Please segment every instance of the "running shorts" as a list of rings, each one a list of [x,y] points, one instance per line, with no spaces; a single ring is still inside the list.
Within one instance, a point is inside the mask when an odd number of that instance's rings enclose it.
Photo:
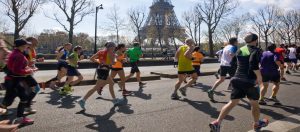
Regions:
[[[232,88],[231,99],[241,99],[246,97],[253,100],[258,100],[259,98],[259,94],[260,92],[259,87],[255,87],[255,80],[250,80],[234,77],[233,77],[230,82],[230,87]]]

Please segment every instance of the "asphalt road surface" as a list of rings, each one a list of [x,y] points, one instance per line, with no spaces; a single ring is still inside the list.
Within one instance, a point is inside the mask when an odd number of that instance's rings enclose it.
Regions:
[[[205,91],[216,81],[215,76],[206,76],[198,79],[199,85],[188,89],[186,97],[179,101],[170,100],[170,96],[174,88],[175,79],[165,79],[157,81],[152,81],[148,82],[145,88],[140,89],[137,83],[126,83],[127,89],[133,91],[133,95],[128,97],[126,105],[114,107],[107,87],[106,86],[101,97],[96,93],[88,99],[86,106],[87,110],[83,113],[80,108],[75,102],[83,96],[92,86],[86,86],[74,87],[75,89],[72,96],[62,97],[55,91],[47,89],[39,94],[36,99],[37,103],[32,106],[39,112],[28,116],[36,121],[34,124],[20,129],[21,132],[41,132],[45,131],[54,132],[90,132],[94,131],[107,132],[198,132],[205,132],[209,131],[208,124],[217,117],[222,106],[228,102],[231,93],[226,90],[229,82],[228,80],[221,84],[215,97],[218,102],[214,103],[210,102]],[[277,98],[282,102],[283,106],[274,106],[272,102],[268,102],[268,106],[261,106],[261,117],[266,117],[270,119],[271,124],[291,116],[292,120],[286,121],[287,124],[295,123],[297,127],[291,128],[283,128],[287,131],[291,130],[295,132],[299,130],[300,119],[293,118],[295,115],[299,115],[300,105],[300,74],[298,73],[291,76],[287,76],[288,82],[283,82]],[[249,105],[245,99],[234,109],[231,112],[222,123],[222,131],[227,132],[244,132],[252,129],[252,119]],[[121,98],[121,93],[117,91],[119,86],[115,86],[116,96]],[[17,105],[18,99],[16,99],[15,103],[11,108],[14,112]],[[270,87],[267,96],[271,95],[271,89]],[[273,131],[271,127],[268,132]],[[0,117],[3,119],[8,117]]]

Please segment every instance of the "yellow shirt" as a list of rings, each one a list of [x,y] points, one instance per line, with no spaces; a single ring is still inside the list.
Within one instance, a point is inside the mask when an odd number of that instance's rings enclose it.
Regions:
[[[184,53],[188,50],[188,46],[186,45],[180,47],[180,51],[178,59],[178,71],[193,71],[194,69],[192,65],[192,60],[184,56]]]
[[[195,59],[192,61],[192,65],[200,65],[202,60],[204,57],[202,54],[203,53],[197,52],[193,52],[192,57]]]

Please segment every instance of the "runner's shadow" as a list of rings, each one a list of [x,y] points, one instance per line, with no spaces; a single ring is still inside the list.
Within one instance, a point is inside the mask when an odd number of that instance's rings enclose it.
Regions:
[[[195,88],[200,89],[204,92],[208,92],[206,91],[210,90],[211,86],[206,85],[202,83],[198,83],[192,87],[190,88]],[[215,95],[220,96],[227,96],[220,91],[215,91],[215,93],[214,91]]]
[[[193,101],[185,98],[185,99],[179,101],[187,102],[190,105],[194,107],[196,109],[205,113],[206,113],[206,114],[211,116],[211,118],[218,118],[219,112],[218,110],[217,112],[217,109],[211,106],[210,103],[201,101]],[[234,117],[229,115],[228,114],[225,118],[225,120],[230,120],[230,121],[234,120]]]
[[[61,103],[61,105],[57,108],[62,108],[69,109],[74,108],[76,106],[76,102],[74,102],[80,98],[82,97],[79,96],[66,96],[60,99]]]
[[[60,101],[62,98],[61,94],[60,96],[58,90],[54,90],[56,91],[51,91],[49,94],[48,92],[49,96],[47,97],[51,99],[45,102],[49,103],[47,104],[56,105],[60,105],[61,103],[61,101]]]
[[[138,91],[132,91],[133,95],[131,95],[145,100],[148,100],[152,99],[152,94],[146,94],[142,92],[144,91],[143,88],[139,88]]]
[[[112,99],[107,99],[100,96],[95,99],[100,99],[106,101],[110,101],[111,103]]]
[[[285,115],[278,113],[271,109],[260,108],[260,113],[262,113],[268,116],[273,118],[274,120],[278,120],[282,119],[287,118]],[[297,114],[299,112],[299,108],[297,107],[285,106],[273,105],[263,105],[265,106],[269,106],[274,107],[276,106],[276,108],[281,108],[286,111],[292,114]],[[246,104],[237,104],[240,106],[245,108],[249,110],[251,110],[251,106],[247,101]],[[300,123],[300,121],[297,119],[292,118],[288,121],[295,123]],[[290,109],[291,108],[293,109]]]
[[[128,100],[125,96],[123,99],[122,105],[118,106],[117,112],[123,113],[126,114],[133,114],[134,112],[135,111],[131,109],[131,104],[128,104]]]
[[[110,109],[109,113],[106,114],[101,116],[102,115],[96,115],[88,114],[83,111],[81,111],[75,114],[81,114],[87,117],[89,117],[93,118],[95,122],[91,124],[89,124],[85,126],[86,128],[94,130],[100,132],[119,132],[125,128],[124,126],[120,127],[118,127],[114,121],[110,119],[116,112],[115,110],[116,106],[115,106]]]
[[[300,83],[298,82],[291,81],[287,81],[285,82],[281,82],[281,84],[290,85],[294,85],[292,84],[299,85],[300,85]]]

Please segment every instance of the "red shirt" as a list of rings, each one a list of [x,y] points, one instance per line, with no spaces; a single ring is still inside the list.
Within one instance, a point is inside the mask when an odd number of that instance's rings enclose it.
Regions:
[[[279,53],[279,59],[280,61],[284,61],[284,58],[283,53],[285,53],[285,49],[283,48],[278,47],[278,48],[275,49],[275,51],[278,55]]]
[[[31,70],[28,66],[28,61],[27,59],[21,51],[17,49],[14,49],[12,53],[9,55],[8,59],[7,66],[10,72],[14,75],[24,76],[25,75],[31,74]]]

